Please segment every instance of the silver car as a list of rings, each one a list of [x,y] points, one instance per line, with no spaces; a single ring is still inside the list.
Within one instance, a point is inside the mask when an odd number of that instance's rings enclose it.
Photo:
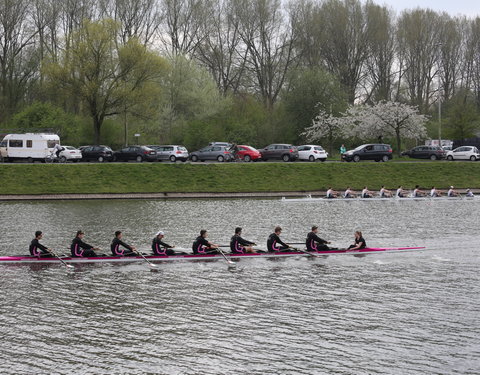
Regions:
[[[184,162],[188,160],[189,156],[188,150],[184,147],[179,145],[151,145],[147,147],[154,149],[157,153],[157,160],[168,160],[175,163],[178,159]]]

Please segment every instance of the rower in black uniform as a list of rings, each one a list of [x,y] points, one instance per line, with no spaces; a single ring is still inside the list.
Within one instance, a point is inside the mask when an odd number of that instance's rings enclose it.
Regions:
[[[365,240],[362,235],[362,232],[360,231],[356,231],[354,234],[355,237],[354,244],[350,245],[348,248],[348,250],[357,250],[361,249],[366,248],[366,244]]]
[[[306,241],[306,247],[307,251],[326,251],[331,249],[326,245],[331,243],[323,239],[318,236],[318,226],[312,226],[312,229],[310,233],[308,233]]]
[[[114,239],[112,240],[111,247],[111,251],[114,256],[133,256],[137,255],[136,248],[127,244],[121,240],[123,236],[121,231],[117,231],[116,230]]]
[[[193,253],[196,254],[219,254],[219,251],[217,250],[219,246],[216,244],[212,243],[207,240],[208,234],[207,230],[202,229],[200,232],[200,236],[197,237],[192,246]]]
[[[274,233],[270,234],[267,241],[267,246],[268,252],[280,252],[286,250],[290,248],[290,246],[282,241],[279,236],[282,231],[282,227],[278,226],[274,228]]]
[[[242,232],[242,228],[240,227],[236,227],[234,236],[232,236],[230,243],[230,249],[232,253],[237,254],[251,253],[255,253],[257,251],[254,251],[252,247],[256,243],[243,239],[241,236]]]
[[[83,241],[84,236],[84,232],[80,230],[78,231],[77,232],[76,237],[72,240],[71,247],[71,251],[72,257],[96,257],[97,255],[94,250],[98,250],[98,248],[96,248],[84,242]]]
[[[40,231],[36,231],[35,233],[35,237],[31,242],[30,246],[29,247],[30,254],[33,256],[42,257],[51,257],[54,255],[50,253],[50,249],[43,245],[39,242],[43,237],[43,233]]]
[[[162,241],[165,235],[163,231],[158,231],[152,241],[152,250],[154,255],[159,256],[176,255],[175,251],[173,250],[174,246],[172,246]]]

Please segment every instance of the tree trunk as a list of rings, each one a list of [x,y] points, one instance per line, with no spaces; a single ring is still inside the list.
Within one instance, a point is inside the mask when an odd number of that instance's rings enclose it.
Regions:
[[[398,157],[401,157],[401,144],[400,129],[398,128],[396,129],[395,129],[397,145],[397,151]]]
[[[102,124],[103,120],[102,119],[98,117],[94,117],[93,119],[94,133],[94,141],[95,145],[100,145],[100,131]]]

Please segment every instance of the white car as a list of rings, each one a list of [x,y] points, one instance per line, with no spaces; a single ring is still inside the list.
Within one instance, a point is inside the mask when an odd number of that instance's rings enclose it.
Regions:
[[[316,145],[303,145],[298,147],[299,160],[307,160],[313,162],[317,160],[319,160],[323,162],[327,159],[328,154],[323,148],[323,147]]]
[[[446,158],[451,161],[454,160],[469,160],[473,161],[480,160],[480,155],[479,151],[477,147],[471,146],[462,146],[450,151],[448,151],[447,154]]]
[[[66,161],[70,161],[77,162],[81,160],[82,158],[82,154],[80,150],[72,146],[68,146],[62,145],[62,147],[66,149],[62,151],[61,151],[59,155],[60,158],[65,158]]]

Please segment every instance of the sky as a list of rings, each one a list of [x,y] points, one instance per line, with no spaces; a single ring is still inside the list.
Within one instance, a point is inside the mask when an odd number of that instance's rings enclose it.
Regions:
[[[470,17],[480,16],[480,0],[374,0],[374,2],[380,5],[386,5],[392,8],[398,12],[400,12],[405,9],[410,9],[419,7],[422,8],[429,8],[438,11],[444,11],[453,16],[461,14]]]

